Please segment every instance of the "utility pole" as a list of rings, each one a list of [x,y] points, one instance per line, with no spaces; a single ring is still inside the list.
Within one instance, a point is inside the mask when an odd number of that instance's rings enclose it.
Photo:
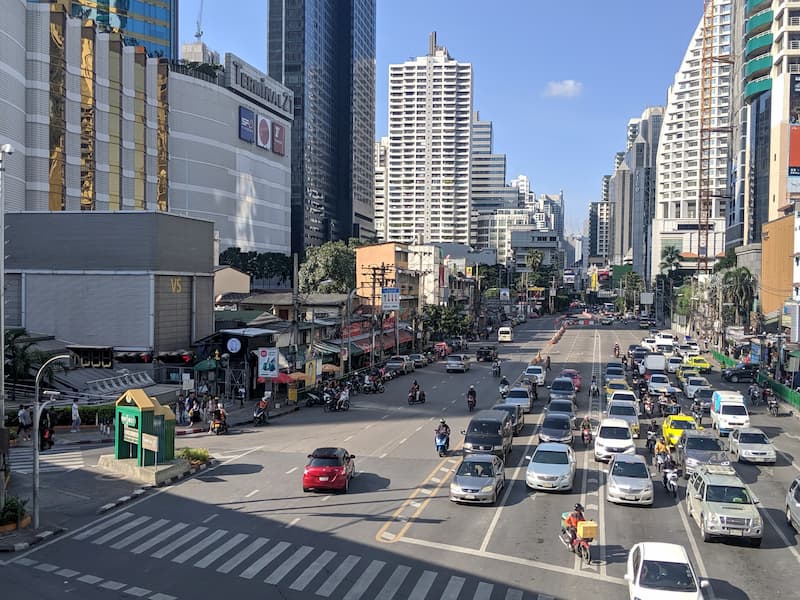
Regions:
[[[292,299],[293,303],[293,333],[294,351],[293,370],[297,371],[299,347],[299,314],[300,310],[299,305],[299,258],[297,253],[293,253],[293,295]]]
[[[394,266],[381,263],[381,265],[366,265],[362,267],[365,276],[370,277],[372,290],[371,302],[373,318],[372,325],[372,343],[370,359],[370,366],[373,366],[375,361],[376,342],[375,337],[375,312],[377,305],[378,296],[376,293],[377,286],[380,285],[381,289],[386,286],[387,282],[394,282],[394,279],[387,279],[386,272]],[[379,317],[380,328],[379,330],[380,348],[377,355],[378,362],[382,362],[383,350],[383,328],[384,314],[381,306]]]

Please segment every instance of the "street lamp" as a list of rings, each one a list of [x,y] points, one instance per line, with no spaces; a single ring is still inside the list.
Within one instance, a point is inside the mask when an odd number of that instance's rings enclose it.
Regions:
[[[5,428],[6,417],[5,412],[5,287],[5,227],[4,220],[5,206],[4,193],[5,155],[11,156],[14,152],[14,148],[11,144],[7,143],[0,146],[0,337],[2,337],[2,355],[0,359],[0,429]],[[5,506],[6,486],[5,473],[0,472],[0,511]]]
[[[41,410],[54,401],[54,399],[46,401],[40,405],[39,398],[39,388],[41,376],[48,365],[59,360],[70,360],[71,354],[61,354],[52,357],[43,363],[37,372],[35,379],[34,394],[33,442],[33,451],[34,455],[33,470],[33,493],[32,497],[33,513],[33,529],[36,530],[39,526],[39,455],[40,451],[39,444],[39,425],[41,414]],[[54,396],[59,393],[52,394],[52,391],[49,395]]]

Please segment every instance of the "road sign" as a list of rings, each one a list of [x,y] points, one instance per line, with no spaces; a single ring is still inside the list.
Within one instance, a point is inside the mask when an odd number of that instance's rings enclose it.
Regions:
[[[142,433],[142,448],[154,452],[158,452],[158,436],[152,434]]]
[[[385,312],[400,310],[400,289],[395,287],[391,288],[385,286],[382,290],[382,311]]]
[[[129,427],[128,425],[123,425],[123,441],[131,443],[138,444],[139,439],[138,437],[139,433],[137,429]]]

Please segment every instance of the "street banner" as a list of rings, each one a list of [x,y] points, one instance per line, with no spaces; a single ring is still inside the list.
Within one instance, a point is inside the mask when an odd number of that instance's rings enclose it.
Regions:
[[[385,286],[382,290],[382,311],[385,312],[396,311],[400,309],[400,292],[399,288],[394,287],[390,288]]]
[[[258,377],[273,378],[278,376],[278,350],[275,346],[268,348],[258,348]]]

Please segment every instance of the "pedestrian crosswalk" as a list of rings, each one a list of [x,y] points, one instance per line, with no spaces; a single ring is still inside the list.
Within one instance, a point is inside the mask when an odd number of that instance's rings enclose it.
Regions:
[[[474,578],[463,577],[353,554],[342,553],[307,545],[186,523],[154,518],[126,511],[72,535],[75,540],[108,547],[200,569],[209,569],[246,580],[257,581],[324,598],[343,600],[390,600],[402,598],[412,600],[554,600],[549,596],[527,592]]]
[[[84,464],[83,454],[80,450],[64,449],[56,448],[41,452],[39,456],[40,473],[45,473],[69,471],[82,468]],[[10,449],[10,459],[12,472],[28,474],[33,472],[33,449],[29,447],[16,447]]]

